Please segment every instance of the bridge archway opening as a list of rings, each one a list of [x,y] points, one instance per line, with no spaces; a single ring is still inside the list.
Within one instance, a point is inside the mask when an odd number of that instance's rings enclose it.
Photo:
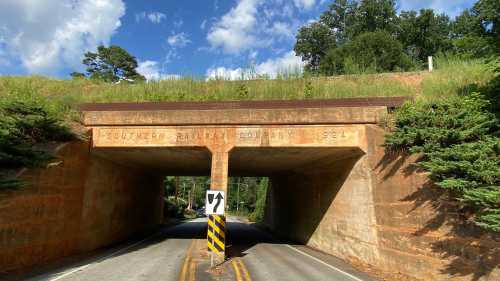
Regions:
[[[331,208],[338,193],[345,184],[355,166],[365,154],[363,150],[358,147],[259,147],[234,147],[228,151],[228,179],[232,177],[268,177],[269,183],[266,198],[265,215],[262,223],[267,226],[281,236],[302,244],[307,244],[319,227],[326,214]],[[162,178],[169,176],[210,177],[213,163],[213,153],[206,147],[108,147],[106,148],[94,148],[91,153],[133,170],[143,171],[145,178],[155,177]],[[200,238],[204,235],[199,232],[191,234],[187,233],[185,237]],[[165,190],[156,189],[161,193],[156,196],[166,197]],[[228,192],[229,200],[234,200],[234,192]],[[138,189],[148,188],[139,185]],[[164,215],[167,207],[164,202]],[[208,182],[202,189],[207,189]],[[230,191],[230,187],[225,190]]]
[[[270,184],[267,194],[264,223],[271,230],[295,241],[344,256],[358,256],[362,253],[376,253],[377,238],[373,188],[377,179],[373,172],[381,149],[376,146],[384,132],[375,125],[386,119],[388,109],[401,105],[407,98],[376,98],[315,101],[231,102],[201,103],[98,104],[82,106],[84,124],[92,129],[92,147],[100,156],[147,170],[155,175],[210,176],[212,190],[227,190],[229,176],[268,176]]]

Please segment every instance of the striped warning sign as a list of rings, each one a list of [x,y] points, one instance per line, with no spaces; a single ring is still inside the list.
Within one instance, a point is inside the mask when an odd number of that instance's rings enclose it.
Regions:
[[[209,215],[208,220],[208,228],[207,241],[208,251],[221,254],[224,254],[225,250],[225,226],[226,222],[225,220],[225,216],[215,215]]]

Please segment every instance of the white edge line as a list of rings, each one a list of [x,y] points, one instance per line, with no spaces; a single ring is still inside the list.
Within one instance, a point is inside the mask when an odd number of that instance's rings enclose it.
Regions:
[[[158,232],[146,237],[146,238],[126,247],[118,250],[108,255],[91,262],[88,264],[75,268],[75,269],[65,273],[53,279],[49,279],[49,281],[56,281],[61,279],[72,274],[85,269],[86,268],[96,263],[98,263],[115,255],[130,248],[142,243],[147,240],[158,234]]]
[[[321,260],[302,251],[288,244],[286,244],[284,245],[295,251],[316,261],[317,262],[322,264],[330,268],[354,279],[358,281],[364,281],[353,275],[343,271]]]

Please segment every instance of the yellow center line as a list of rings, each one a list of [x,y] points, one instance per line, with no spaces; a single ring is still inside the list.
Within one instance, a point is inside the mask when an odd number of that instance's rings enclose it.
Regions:
[[[236,276],[236,280],[239,281],[243,281],[242,276],[241,278],[241,274],[239,270],[236,262],[234,261],[236,260],[232,260],[231,263],[232,266],[235,272]]]
[[[195,244],[195,240],[193,239],[186,253],[186,256],[183,263],[182,269],[179,276],[179,281],[185,281],[186,279],[186,274],[189,268],[189,264],[191,259],[191,253],[193,248]]]
[[[244,274],[246,281],[251,281],[250,275],[245,265],[242,260],[243,259],[237,259],[237,262],[239,262],[241,268]]]
[[[195,281],[196,265],[196,261],[192,260],[191,261],[189,269],[189,281]]]

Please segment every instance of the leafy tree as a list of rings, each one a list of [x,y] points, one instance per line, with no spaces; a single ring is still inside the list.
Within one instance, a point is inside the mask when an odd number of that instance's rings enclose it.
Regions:
[[[476,58],[487,57],[493,54],[494,51],[491,44],[491,41],[486,38],[482,36],[471,35],[467,35],[462,37],[456,38],[452,40],[453,48],[454,52],[460,55],[465,59],[472,58]]]
[[[460,53],[469,53],[477,57],[481,57],[490,56],[494,54],[500,54],[500,25],[499,27],[500,21],[500,2],[495,0],[478,0],[471,9],[466,9],[456,19],[453,24],[453,33],[455,49]]]
[[[452,24],[452,34],[454,38],[458,38],[466,36],[479,36],[483,35],[484,31],[481,21],[477,15],[476,11],[470,9],[466,9],[458,16],[457,16]]]
[[[500,38],[498,34],[498,9],[500,9],[498,2],[497,3],[497,13],[496,21],[492,9],[494,9],[495,1],[488,1],[480,0],[472,7],[474,8],[464,10],[455,20],[453,24],[453,42],[455,50],[456,51],[461,54],[468,54],[474,57],[483,57],[490,56],[495,53],[500,53],[499,44]]]
[[[343,47],[339,48],[333,48],[329,50],[325,57],[321,60],[320,67],[320,73],[324,75],[329,75],[327,76],[338,74],[345,74],[345,67],[346,59],[348,55],[347,52],[347,48]]]
[[[329,27],[324,24],[319,22],[315,22],[300,29],[296,37],[297,40],[295,45],[294,50],[297,55],[301,56],[303,61],[307,63],[306,67],[308,71],[317,72],[319,68],[321,58],[325,55],[329,49],[336,46],[334,32]]]
[[[478,17],[480,21],[484,31],[484,33],[498,39],[500,38],[500,2],[497,0],[478,0],[473,7],[473,11]],[[496,41],[497,44],[500,41]]]
[[[500,54],[500,11],[500,1],[496,0],[479,0],[473,7],[473,13],[476,14],[481,24],[485,37],[490,41],[490,45],[493,51],[498,55]]]
[[[436,15],[432,9],[421,9],[418,15],[414,10],[409,12],[405,11],[401,12],[399,19],[399,24],[398,39],[403,45],[407,54],[413,58],[422,61],[426,61],[427,57],[434,55],[439,52],[444,52],[451,49],[450,35],[451,27],[449,17],[443,14]]]
[[[108,82],[116,82],[124,80],[131,82],[144,81],[145,77],[139,74],[136,70],[138,66],[137,60],[125,50],[118,46],[113,45],[109,47],[101,46],[97,47],[97,53],[87,52],[83,60],[83,64],[87,65],[85,76],[95,79],[102,80]],[[72,77],[80,77],[84,74],[73,72]]]
[[[321,16],[319,21],[302,27],[299,31],[294,49],[297,55],[301,56],[303,60],[307,62],[307,70],[317,73],[320,68],[322,58],[324,58],[330,50],[340,47],[348,43],[361,34],[369,32],[382,31],[393,33],[396,27],[397,21],[397,17],[394,0],[365,0],[361,1],[349,0],[335,0]],[[333,57],[328,58],[330,61]]]
[[[359,36],[366,33],[382,31],[394,36],[403,44],[404,52],[414,61],[426,62],[428,56],[454,51],[467,56],[484,57],[495,53],[500,54],[500,34],[499,30],[500,12],[500,0],[480,0],[470,9],[466,10],[452,22],[446,14],[437,14],[431,9],[423,9],[418,12],[412,11],[402,11],[398,17],[395,6],[396,0],[334,0],[328,9],[321,14],[319,21],[302,27],[299,32],[294,50],[307,64],[307,70],[327,74],[344,73],[346,65],[363,66],[366,62],[357,63],[357,58],[353,56],[347,59],[340,59],[348,52],[344,47],[353,42]]]
[[[370,32],[362,34],[341,48],[331,49],[322,62],[320,69],[322,73],[328,75],[345,73],[351,71],[347,71],[348,62],[355,64],[356,68],[362,71],[370,69],[376,72],[391,71],[402,69],[406,69],[411,66],[411,62],[408,57],[404,54],[402,44],[386,32],[382,31]]]
[[[336,40],[337,45],[341,45],[347,42],[352,37],[352,27],[356,19],[356,10],[358,5],[358,1],[346,0],[335,0],[331,5],[330,3],[329,9],[323,13],[320,17],[320,22],[324,24],[334,31],[334,35]]]
[[[398,19],[396,11],[395,0],[364,0],[359,2],[359,4],[355,12],[355,19],[352,24],[352,35],[353,37],[367,32],[384,31],[392,34],[396,29]]]

